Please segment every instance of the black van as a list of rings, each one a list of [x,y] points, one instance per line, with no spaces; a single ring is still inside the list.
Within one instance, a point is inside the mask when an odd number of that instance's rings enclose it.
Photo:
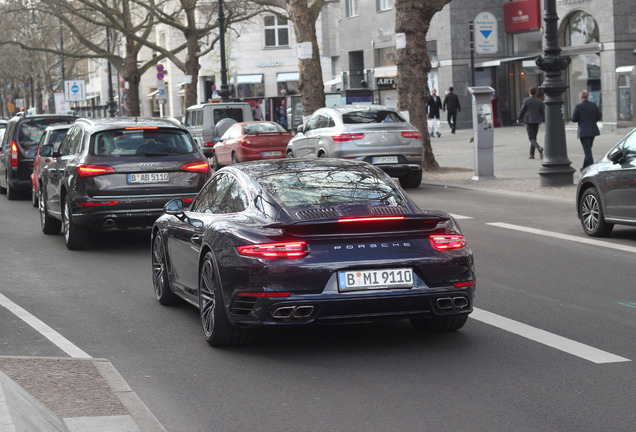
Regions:
[[[26,115],[20,113],[11,119],[7,124],[0,151],[0,193],[6,194],[9,200],[17,199],[20,195],[30,191],[32,184],[30,176],[33,170],[33,163],[40,139],[46,128],[51,125],[72,123],[79,117],[71,115]]]

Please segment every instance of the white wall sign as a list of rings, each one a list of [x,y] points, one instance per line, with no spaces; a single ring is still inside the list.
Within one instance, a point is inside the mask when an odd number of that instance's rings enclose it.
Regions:
[[[406,48],[406,34],[404,33],[398,33],[395,35],[396,41],[396,49],[402,49]]]
[[[297,45],[298,58],[301,60],[307,59],[311,59],[312,57],[312,43],[310,42],[302,42]]]
[[[86,87],[85,80],[64,80],[64,97],[67,102],[76,101],[82,101],[86,100]]]
[[[475,52],[478,54],[492,54],[498,52],[498,38],[497,19],[491,12],[483,12],[478,14],[474,21],[474,30]]]

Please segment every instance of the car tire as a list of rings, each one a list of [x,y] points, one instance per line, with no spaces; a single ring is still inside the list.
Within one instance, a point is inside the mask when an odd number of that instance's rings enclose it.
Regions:
[[[235,152],[234,154],[233,152],[232,157],[232,163],[235,164],[239,164],[240,162]]]
[[[221,168],[222,168],[222,165],[219,164],[215,153],[213,153],[212,156],[212,168],[216,171]]]
[[[419,170],[410,172],[407,174],[399,178],[400,184],[404,189],[418,188],[422,181],[422,171],[420,168]]]
[[[579,202],[579,212],[581,225],[588,236],[595,237],[604,237],[610,234],[614,225],[605,221],[602,207],[598,192],[594,187],[585,190]]]
[[[286,158],[290,158],[290,159],[294,158],[293,153],[290,149],[288,152],[287,150],[286,157]]]
[[[0,186],[0,194],[6,194],[7,190],[5,187]]]
[[[38,193],[36,193],[34,188],[32,187],[31,193],[32,203],[32,204],[34,208],[38,208],[39,202]]]
[[[66,247],[70,250],[78,250],[86,248],[88,240],[88,233],[87,229],[76,225],[73,221],[71,215],[71,211],[69,199],[70,198],[66,197],[64,203],[62,218],[62,223]]]
[[[415,318],[409,319],[412,325],[419,333],[438,333],[453,332],[458,330],[464,326],[468,318],[467,314],[462,315],[449,316],[435,317]]]
[[[234,326],[228,321],[220,287],[220,281],[212,252],[208,252],[202,261],[199,280],[199,287],[198,294],[200,315],[204,336],[208,344],[215,347],[246,344],[253,341],[255,334],[254,330],[249,328],[243,328]]]
[[[8,200],[17,200],[19,196],[18,192],[12,187],[9,181],[9,176],[7,172],[6,185],[6,193]]]
[[[177,297],[171,290],[167,267],[167,259],[164,241],[158,232],[153,239],[152,262],[152,266],[153,284],[156,298],[160,304],[168,306],[175,304]]]
[[[38,207],[40,215],[41,228],[43,233],[49,235],[53,234],[57,234],[61,231],[62,222],[52,217],[48,214],[48,210],[46,204],[46,200],[43,192],[38,193],[38,198],[39,202]]]

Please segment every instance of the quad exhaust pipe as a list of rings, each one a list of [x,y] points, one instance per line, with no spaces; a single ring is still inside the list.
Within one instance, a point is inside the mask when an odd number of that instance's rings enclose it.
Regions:
[[[308,305],[295,306],[291,305],[292,306],[283,306],[276,308],[272,314],[274,319],[281,320],[306,320],[310,318],[314,311],[314,306]]]
[[[436,299],[436,306],[439,310],[444,311],[459,310],[463,310],[469,306],[469,302],[467,298],[462,296],[455,297],[445,297]]]

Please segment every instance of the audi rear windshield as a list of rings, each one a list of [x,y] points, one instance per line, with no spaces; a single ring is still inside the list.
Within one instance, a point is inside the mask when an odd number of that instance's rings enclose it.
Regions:
[[[145,128],[137,128],[110,130],[95,133],[92,138],[90,148],[90,154],[97,156],[111,157],[150,156],[170,155],[191,153],[196,151],[189,135],[186,131],[173,129]]]
[[[368,109],[366,110],[356,111],[344,113],[342,117],[345,124],[382,123],[403,123],[407,121],[397,112],[389,110],[382,110]]]
[[[278,172],[274,175],[263,176],[257,181],[281,203],[288,207],[310,206],[317,205],[356,204],[365,203],[390,206],[405,205],[404,201],[396,187],[389,182],[368,172],[359,170],[305,170],[290,172]]]

